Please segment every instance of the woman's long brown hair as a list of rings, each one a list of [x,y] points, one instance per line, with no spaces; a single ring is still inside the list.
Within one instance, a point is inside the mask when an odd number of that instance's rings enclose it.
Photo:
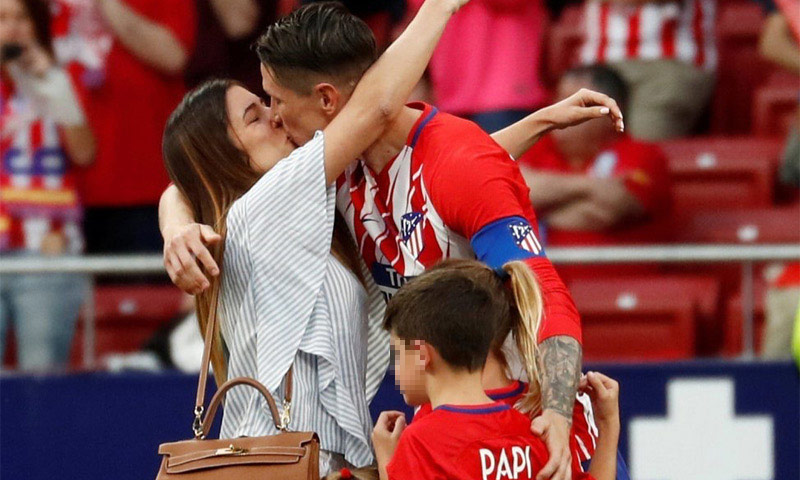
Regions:
[[[262,175],[252,168],[248,156],[232,142],[228,132],[230,127],[226,105],[226,95],[229,88],[240,84],[231,80],[211,80],[199,86],[187,94],[169,118],[164,133],[162,147],[165,166],[172,181],[190,203],[196,221],[213,227],[222,237],[222,242],[209,250],[220,268],[224,272],[223,258],[226,233],[226,215],[232,204],[252,187]],[[347,231],[343,221],[337,217],[332,244],[332,253],[361,280],[360,265],[355,246]],[[215,277],[209,276],[211,286],[196,297],[197,314],[201,332],[205,332],[209,320],[211,300],[220,294],[221,274]],[[227,367],[220,333],[217,327],[211,354],[211,362],[217,384],[221,385],[227,379]]]

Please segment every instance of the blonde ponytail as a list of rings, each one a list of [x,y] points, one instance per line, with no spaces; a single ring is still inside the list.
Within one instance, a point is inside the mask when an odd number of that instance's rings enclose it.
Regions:
[[[529,391],[517,405],[517,409],[526,414],[535,415],[541,411],[541,379],[538,348],[538,334],[544,312],[544,302],[542,292],[538,281],[533,271],[523,261],[513,261],[504,265],[503,270],[510,275],[513,298],[511,300],[512,312],[512,322],[511,329],[518,349],[521,355],[529,381]]]

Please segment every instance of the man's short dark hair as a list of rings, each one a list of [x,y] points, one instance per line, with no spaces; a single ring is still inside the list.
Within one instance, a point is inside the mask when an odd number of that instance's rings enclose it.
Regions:
[[[564,73],[562,78],[573,77],[588,77],[594,90],[607,95],[614,99],[623,111],[627,102],[629,89],[627,84],[623,78],[612,68],[604,65],[595,64],[572,68]]]
[[[383,326],[402,340],[422,340],[434,347],[445,362],[454,369],[465,369],[472,372],[483,368],[496,332],[509,314],[509,304],[503,292],[502,284],[493,271],[483,266],[479,268],[468,265],[464,266],[459,261],[447,260],[402,287],[388,303]]]
[[[270,25],[255,44],[255,49],[262,63],[271,69],[277,82],[301,94],[308,94],[320,76],[326,77],[341,86],[355,87],[358,81],[375,60],[377,55],[376,41],[370,28],[360,19],[349,13],[343,5],[337,2],[320,2],[306,5]]]

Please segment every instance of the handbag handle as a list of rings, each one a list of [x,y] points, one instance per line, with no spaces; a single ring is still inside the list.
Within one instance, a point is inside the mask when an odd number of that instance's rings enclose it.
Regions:
[[[293,388],[293,370],[291,366],[285,375],[285,392],[282,413],[279,417],[276,404],[272,396],[264,385],[252,378],[242,377],[235,378],[225,382],[218,390],[212,398],[207,415],[203,418],[205,393],[210,363],[210,354],[217,322],[217,311],[219,296],[219,282],[217,282],[211,293],[212,299],[209,311],[209,319],[207,323],[204,341],[204,348],[198,384],[194,413],[195,417],[192,428],[196,439],[205,438],[209,431],[215,414],[227,391],[234,386],[242,384],[251,386],[257,389],[267,401],[276,427],[281,431],[287,431],[291,418],[291,404]]]
[[[206,415],[203,422],[202,431],[202,437],[206,437],[211,429],[217,409],[223,400],[228,390],[236,386],[249,386],[258,390],[266,401],[270,411],[276,428],[281,431],[285,431],[286,427],[282,423],[277,406],[272,396],[263,384],[251,378],[245,377],[239,377],[227,381],[221,386],[212,398]]]

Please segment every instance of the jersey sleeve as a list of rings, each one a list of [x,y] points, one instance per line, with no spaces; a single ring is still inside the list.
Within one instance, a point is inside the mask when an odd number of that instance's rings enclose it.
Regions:
[[[448,227],[469,240],[477,258],[498,271],[505,263],[516,260],[525,261],[536,275],[543,291],[545,314],[539,334],[539,342],[558,335],[567,335],[581,342],[580,318],[571,296],[548,258],[538,236],[535,215],[529,199],[529,190],[516,164],[507,153],[489,139],[490,145],[485,142],[439,153],[433,168],[424,176],[429,194],[438,213]]]

